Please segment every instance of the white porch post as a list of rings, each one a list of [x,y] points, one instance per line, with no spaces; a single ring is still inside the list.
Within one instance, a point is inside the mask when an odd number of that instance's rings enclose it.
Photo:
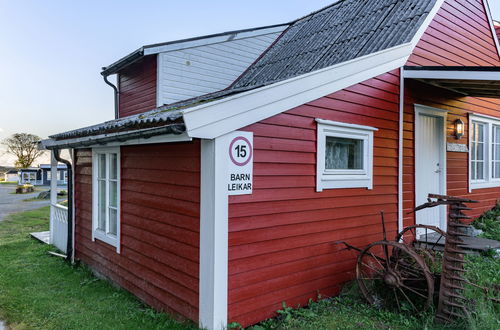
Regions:
[[[200,326],[209,330],[218,330],[225,329],[227,325],[228,305],[228,196],[224,184],[225,180],[224,175],[226,171],[226,157],[224,157],[227,152],[223,147],[223,136],[212,140],[201,140],[201,187],[200,242],[199,305],[199,320]]]
[[[54,236],[55,206],[57,203],[57,166],[58,162],[55,158],[53,149],[51,151],[51,172],[50,195],[50,240],[49,244],[53,244],[54,240]]]

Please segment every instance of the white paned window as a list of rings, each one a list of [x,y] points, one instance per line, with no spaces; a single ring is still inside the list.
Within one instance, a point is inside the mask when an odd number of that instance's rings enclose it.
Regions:
[[[119,148],[95,148],[93,151],[93,240],[98,239],[116,247],[118,253],[120,248],[120,157]]]
[[[500,126],[494,125],[493,124],[492,156],[492,177],[495,179],[500,179]]]
[[[494,118],[470,115],[470,136],[469,140],[470,148],[469,160],[470,184],[471,189],[487,188],[500,186],[500,120]]]
[[[49,170],[45,173],[47,173],[47,180],[51,180],[51,170]]]
[[[346,188],[354,188],[361,187],[372,189],[373,183],[373,132],[378,129],[366,126],[350,124],[319,119],[316,119],[317,123],[317,191],[322,191],[323,189]]]
[[[486,124],[477,122],[473,122],[471,130],[471,151],[470,155],[471,177],[471,181],[479,181],[485,179],[485,168],[486,164],[485,159],[486,154],[485,149],[486,146],[485,141],[485,132]]]

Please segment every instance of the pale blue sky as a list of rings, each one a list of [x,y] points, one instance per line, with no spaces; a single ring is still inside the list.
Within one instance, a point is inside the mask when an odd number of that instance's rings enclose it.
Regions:
[[[101,80],[100,69],[143,45],[232,30],[287,22],[334,2],[333,0],[262,0],[240,1],[219,0],[205,1],[199,0],[167,1],[143,0],[139,1],[125,0],[95,0],[75,1],[53,0],[38,1],[34,0],[0,0],[0,140],[15,132],[25,131],[45,137],[51,134],[112,119],[113,114],[112,89]],[[500,19],[500,0],[490,0],[495,18]]]

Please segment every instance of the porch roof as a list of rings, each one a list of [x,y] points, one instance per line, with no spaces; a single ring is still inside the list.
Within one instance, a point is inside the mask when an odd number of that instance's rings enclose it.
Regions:
[[[469,67],[465,66],[455,67],[407,67],[404,67],[404,78],[413,79],[458,93],[465,96],[493,98],[500,98],[500,67]]]

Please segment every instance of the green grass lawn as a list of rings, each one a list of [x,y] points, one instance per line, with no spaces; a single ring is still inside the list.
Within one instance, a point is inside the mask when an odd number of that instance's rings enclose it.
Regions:
[[[74,267],[59,258],[50,256],[47,252],[54,249],[29,237],[30,232],[48,230],[48,207],[37,210],[25,212],[10,216],[7,220],[0,222],[0,319],[6,320],[12,329],[198,329],[193,324],[176,322],[166,314],[156,312],[140,302],[130,294],[94,277],[90,271],[84,267]]]
[[[47,252],[53,249],[29,237],[30,232],[48,230],[48,207],[17,214],[0,223],[0,319],[6,320],[13,329],[198,329],[194,324],[176,322],[166,314],[156,312],[140,302],[130,294],[94,277],[87,268],[71,266],[59,258],[49,256]],[[379,310],[365,304],[357,291],[356,286],[352,285],[346,288],[340,297],[312,302],[308,308],[296,309],[286,307],[278,313],[281,315],[251,328],[255,330],[266,329],[448,329],[500,329],[500,306],[486,300],[483,293],[478,289],[468,288],[466,294],[469,299],[472,313],[472,319],[447,327],[434,324],[434,310],[420,316],[400,314]],[[500,258],[484,257],[468,257],[466,276],[473,282],[485,286],[500,284]],[[497,225],[488,220],[485,232],[487,234],[495,230]]]

